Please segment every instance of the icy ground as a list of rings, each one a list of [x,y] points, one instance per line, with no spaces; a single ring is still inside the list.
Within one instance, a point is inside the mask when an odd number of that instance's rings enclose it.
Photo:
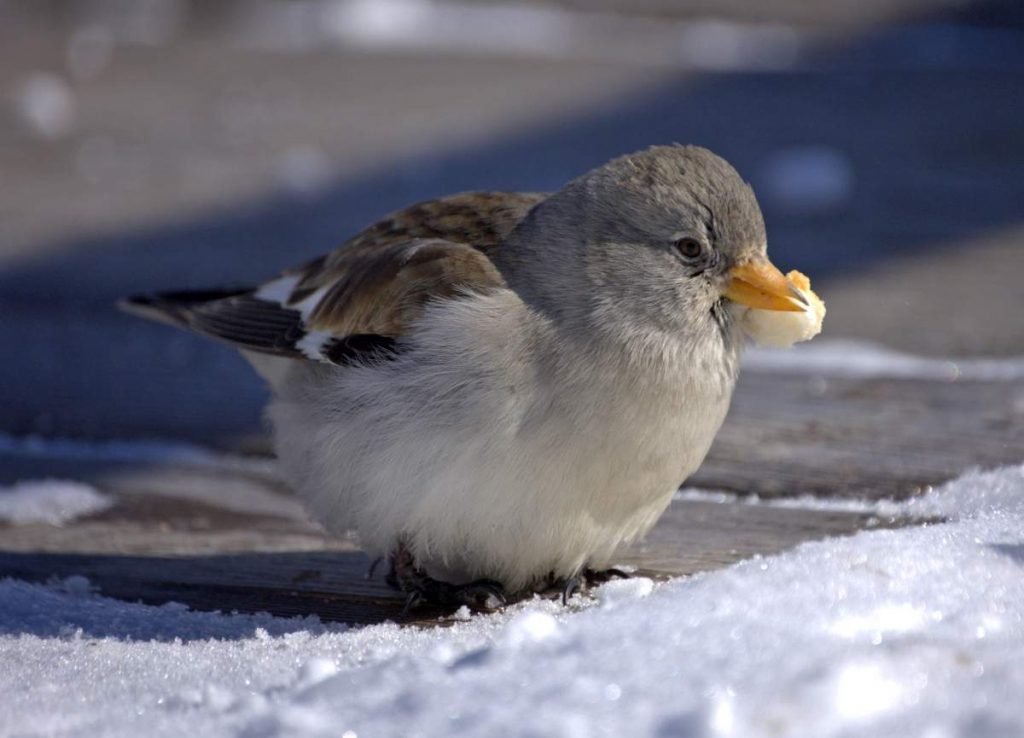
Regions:
[[[99,512],[108,508],[113,504],[109,498],[88,485],[77,482],[60,480],[22,481],[8,488],[0,488],[0,521],[17,524],[40,523],[59,525],[79,517]]]
[[[728,569],[652,587],[648,579],[612,583],[567,611],[551,602],[530,602],[495,616],[465,618],[447,627],[426,630],[383,625],[359,629],[321,624],[318,620],[197,613],[180,606],[148,607],[102,598],[77,577],[45,587],[8,580],[0,584],[0,735],[7,736],[343,736],[871,736],[1024,736],[1024,470],[1023,466],[967,475],[908,505],[910,513],[950,515],[948,524],[879,531],[803,545],[782,555],[745,562]]]

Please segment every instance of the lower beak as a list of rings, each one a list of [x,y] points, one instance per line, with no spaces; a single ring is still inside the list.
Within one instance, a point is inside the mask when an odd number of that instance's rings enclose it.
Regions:
[[[752,308],[768,310],[796,312],[806,310],[807,301],[796,287],[772,264],[766,258],[755,258],[736,265],[728,273],[729,281],[723,295],[731,300]]]

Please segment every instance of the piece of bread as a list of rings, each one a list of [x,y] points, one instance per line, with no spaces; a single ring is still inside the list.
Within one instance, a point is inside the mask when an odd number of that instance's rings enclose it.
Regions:
[[[797,342],[809,340],[820,333],[826,311],[823,301],[810,289],[810,280],[803,274],[794,270],[785,275],[807,299],[809,308],[801,312],[790,312],[755,309],[748,309],[740,319],[743,330],[759,345],[769,347],[788,348]]]

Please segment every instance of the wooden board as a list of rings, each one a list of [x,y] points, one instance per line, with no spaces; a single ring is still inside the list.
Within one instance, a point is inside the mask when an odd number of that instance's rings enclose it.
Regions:
[[[907,498],[958,475],[972,466],[988,467],[1024,462],[1024,381],[946,381],[907,379],[864,379],[748,372],[742,375],[731,412],[704,464],[687,484],[765,497],[810,494],[828,497]]]
[[[384,621],[436,623],[441,613],[426,610],[404,615],[402,598],[377,579],[364,577],[370,562],[351,541],[329,538],[305,518],[300,506],[264,461],[201,466],[142,466],[109,461],[7,458],[2,466],[22,477],[62,476],[88,480],[115,499],[113,508],[59,527],[39,525],[0,525],[0,575],[35,581],[83,574],[107,596],[150,603],[181,602],[198,609],[318,616],[326,620],[360,623]],[[743,377],[732,412],[710,456],[690,484],[770,497],[806,493],[836,497],[906,497],[958,474],[968,467],[1020,462],[1024,452],[1023,383],[818,378],[754,372]],[[675,501],[646,541],[620,558],[654,577],[680,576],[722,567],[752,556],[777,553],[805,541],[847,534],[869,527],[921,523],[852,512],[682,499]]]
[[[42,582],[54,577],[85,576],[106,596],[155,604],[177,601],[197,609],[248,612],[268,612],[285,616],[314,614],[325,620],[355,623],[396,622],[437,622],[442,613],[433,609],[403,613],[403,596],[384,585],[381,566],[374,579],[367,578],[370,560],[350,542],[324,537],[312,525],[240,515],[232,521],[232,514],[222,510],[211,516],[208,505],[159,499],[154,503],[167,517],[155,526],[149,514],[136,518],[141,502],[130,499],[109,511],[61,529],[36,525],[0,529],[0,575]],[[644,575],[663,578],[723,567],[756,554],[772,554],[807,540],[851,533],[865,527],[894,524],[865,514],[676,500],[644,544],[624,553],[620,562],[638,567]]]

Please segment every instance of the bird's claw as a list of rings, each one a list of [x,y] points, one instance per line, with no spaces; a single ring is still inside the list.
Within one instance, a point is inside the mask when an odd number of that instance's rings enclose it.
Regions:
[[[422,604],[446,607],[458,607],[465,606],[475,612],[492,612],[507,604],[507,597],[503,587],[499,582],[487,579],[480,579],[468,583],[456,585],[436,580],[421,574],[414,582],[404,582],[404,589],[409,592],[403,612],[407,613]]]
[[[448,608],[465,606],[475,612],[492,612],[507,604],[508,598],[501,582],[489,579],[480,579],[462,584],[453,584],[432,578],[422,569],[416,565],[410,551],[404,546],[399,545],[390,556],[390,570],[386,578],[387,583],[395,589],[408,593],[403,612],[407,613],[420,605],[430,605]]]

